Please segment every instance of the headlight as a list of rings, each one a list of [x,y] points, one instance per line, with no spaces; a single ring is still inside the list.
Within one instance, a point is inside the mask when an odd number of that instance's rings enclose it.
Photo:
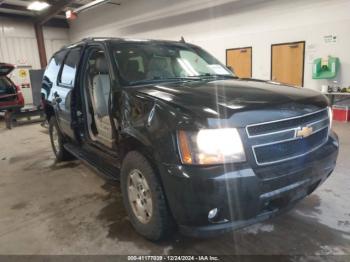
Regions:
[[[233,128],[227,128],[223,129],[204,129],[197,132],[187,131],[178,131],[178,143],[181,159],[183,164],[202,165],[207,165],[240,162],[244,162],[246,159],[241,139],[237,129]]]
[[[329,107],[327,108],[328,112],[329,120],[330,121],[329,125],[329,129],[332,129],[333,116],[333,112],[331,107]]]

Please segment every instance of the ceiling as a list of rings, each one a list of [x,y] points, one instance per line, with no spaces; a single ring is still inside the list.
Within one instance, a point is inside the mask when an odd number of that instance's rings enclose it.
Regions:
[[[39,12],[35,11],[28,10],[27,7],[32,0],[0,0],[0,17],[6,17],[13,18],[26,21],[30,20],[34,22],[39,22],[46,25],[50,26],[61,27],[67,27],[69,26],[66,20],[65,13],[66,9],[74,9],[80,7],[93,1],[94,0],[46,0],[51,6],[47,9]]]

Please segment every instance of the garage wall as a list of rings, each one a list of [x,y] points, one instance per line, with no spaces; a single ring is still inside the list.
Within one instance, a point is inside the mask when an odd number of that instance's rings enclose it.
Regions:
[[[0,61],[16,64],[27,65],[31,65],[34,70],[40,68],[40,63],[37,44],[35,36],[35,32],[32,24],[14,21],[10,19],[1,18],[0,23]],[[46,51],[48,59],[51,57],[52,53],[59,49],[62,46],[69,43],[68,29],[65,29],[48,27],[44,27],[44,34]]]
[[[58,28],[48,27],[44,27],[43,33],[44,33],[45,44],[45,48],[48,61],[49,60],[53,54],[64,46],[70,43],[68,31],[68,29]]]
[[[350,45],[350,0],[292,0],[218,0],[214,1],[202,0],[146,0],[123,0],[121,6],[106,5],[98,7],[79,15],[79,18],[71,23],[70,37],[73,42],[88,36],[110,36],[156,38],[178,40],[183,35],[187,41],[201,45],[225,63],[225,49],[238,47],[253,46],[253,78],[270,79],[271,61],[270,63],[271,44],[277,43],[299,41],[306,41],[305,82],[305,87],[316,89],[328,81],[320,80],[316,81],[311,79],[311,62],[314,58],[331,55],[340,57],[342,65],[340,75],[337,79],[340,85],[350,85],[350,53],[348,49]],[[337,43],[325,43],[324,39],[325,35],[337,35]]]

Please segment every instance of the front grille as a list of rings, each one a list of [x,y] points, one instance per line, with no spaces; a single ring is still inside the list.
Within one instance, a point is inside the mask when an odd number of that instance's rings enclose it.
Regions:
[[[305,155],[315,150],[324,144],[328,140],[329,125],[329,121],[327,109],[297,117],[287,119],[283,119],[275,121],[247,126],[246,130],[254,157],[257,165],[266,165],[285,161],[297,158]],[[308,128],[309,133],[303,136],[300,132],[304,128]]]
[[[247,127],[247,131],[249,136],[256,136],[263,135],[268,133],[277,132],[283,130],[296,128],[294,127],[299,126],[303,126],[310,122],[310,121],[314,121],[318,119],[323,119],[328,118],[328,114],[327,110],[323,110],[318,112],[310,114],[305,115],[302,117],[296,117],[284,120],[276,121],[269,122],[261,124],[251,125]]]
[[[292,140],[264,146],[254,148],[256,159],[258,163],[265,163],[276,162],[284,158],[290,159],[296,156],[302,156],[323,144],[326,141],[324,141],[328,134],[328,128],[324,128],[324,129],[308,137],[308,138]]]

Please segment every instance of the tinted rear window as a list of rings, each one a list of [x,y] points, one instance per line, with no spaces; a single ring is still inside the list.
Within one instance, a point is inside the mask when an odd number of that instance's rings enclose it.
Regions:
[[[0,77],[0,95],[9,94],[14,94],[15,92],[15,90],[13,85],[10,80],[6,77]]]
[[[4,63],[0,63],[0,74],[1,76],[5,76],[9,74],[14,68],[14,66],[5,64]]]

